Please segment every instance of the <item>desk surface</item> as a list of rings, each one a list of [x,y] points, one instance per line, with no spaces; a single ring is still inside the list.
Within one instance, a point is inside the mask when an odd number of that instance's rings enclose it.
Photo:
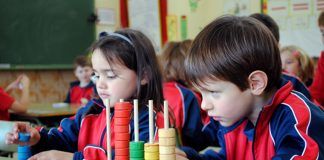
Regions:
[[[53,103],[36,103],[30,105],[27,111],[27,113],[10,113],[12,114],[29,117],[43,117],[62,116],[68,116],[76,114],[77,110],[79,109],[79,105],[68,105],[64,107],[58,107],[54,108],[52,104]]]
[[[15,158],[4,157],[0,157],[0,160],[15,160]]]

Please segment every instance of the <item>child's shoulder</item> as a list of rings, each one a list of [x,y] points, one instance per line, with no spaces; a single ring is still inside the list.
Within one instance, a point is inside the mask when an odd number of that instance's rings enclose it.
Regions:
[[[316,119],[324,122],[323,116],[317,116],[319,115],[323,115],[324,113],[317,105],[312,102],[302,93],[295,90],[292,90],[286,98],[279,104],[277,105],[275,110],[271,116],[272,122],[276,122],[281,123],[288,122],[288,123],[292,122],[297,123],[305,123],[305,125],[309,125],[310,124],[312,120]]]
[[[78,80],[70,82],[70,87],[79,86],[80,85],[80,81]]]

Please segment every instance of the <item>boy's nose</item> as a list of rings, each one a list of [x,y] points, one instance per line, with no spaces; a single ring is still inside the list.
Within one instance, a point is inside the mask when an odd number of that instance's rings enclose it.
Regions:
[[[203,99],[202,101],[201,108],[206,111],[210,110],[211,108],[212,110],[212,103],[210,103],[207,99]]]

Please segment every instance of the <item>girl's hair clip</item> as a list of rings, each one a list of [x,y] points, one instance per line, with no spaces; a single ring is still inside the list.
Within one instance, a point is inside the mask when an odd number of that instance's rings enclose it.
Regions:
[[[296,50],[297,51],[292,52],[292,55],[295,57],[299,57],[300,56],[300,52]]]
[[[118,33],[112,32],[104,32],[106,31],[102,32],[99,34],[99,39],[109,36],[112,36],[120,38],[126,41],[131,45],[133,46],[133,44],[130,39],[123,35]]]

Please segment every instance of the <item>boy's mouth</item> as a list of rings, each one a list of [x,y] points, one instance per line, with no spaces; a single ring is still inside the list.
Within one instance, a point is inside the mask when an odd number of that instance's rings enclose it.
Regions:
[[[221,121],[223,119],[221,117],[217,116],[213,116],[213,119],[216,121]]]

